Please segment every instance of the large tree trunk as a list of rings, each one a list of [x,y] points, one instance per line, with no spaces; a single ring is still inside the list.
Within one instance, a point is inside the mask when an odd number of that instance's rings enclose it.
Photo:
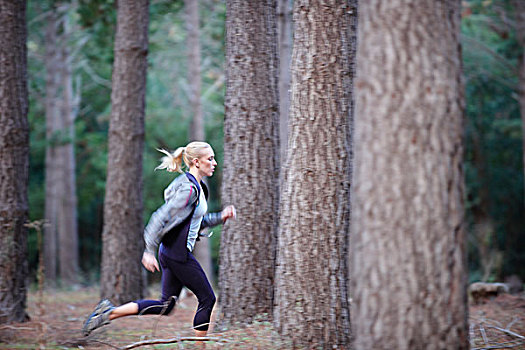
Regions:
[[[229,220],[223,228],[221,239],[220,264],[220,299],[225,322],[249,322],[256,315],[265,313],[270,314],[272,309],[275,247],[277,224],[279,167],[278,102],[276,42],[275,0],[258,1],[228,0],[226,26],[226,58],[227,86],[225,103],[224,142],[224,179],[222,187],[222,203],[235,205],[237,209],[237,220]]]
[[[459,38],[460,24],[460,1],[443,1],[371,0],[360,4],[358,60],[359,78],[356,82],[355,151],[356,156],[352,216],[352,317],[356,349],[468,349],[465,259],[463,185],[463,97]]]
[[[74,123],[79,97],[74,95],[73,88],[72,60],[69,47],[69,36],[71,32],[69,26],[68,14],[51,11],[48,17],[46,31],[46,58],[45,63],[47,76],[46,83],[46,201],[45,213],[47,224],[45,231],[44,248],[46,280],[51,285],[56,282],[57,274],[57,257],[59,274],[63,282],[74,283],[78,281],[78,248],[77,207],[75,177],[74,138]]]
[[[190,140],[205,141],[205,134],[201,98],[201,60],[199,18],[199,0],[185,0],[187,32],[188,70],[188,81],[190,85],[190,96],[189,96],[192,119],[190,130]],[[201,239],[195,247],[194,253],[196,258],[203,268],[211,283],[214,284],[214,278],[209,239]]]
[[[350,346],[350,318],[348,298],[348,250],[350,210],[351,131],[352,115],[351,111],[353,46],[355,43],[355,31],[356,1],[329,1],[325,3],[295,0],[294,5],[294,31],[289,139],[280,212],[276,276],[275,306],[274,317],[279,332],[291,338],[293,345],[328,348],[345,348]]]
[[[117,26],[114,51],[115,57],[112,80],[112,109],[109,132],[108,169],[104,210],[103,247],[101,285],[101,295],[119,304],[142,297],[144,284],[140,262],[143,249],[143,232],[142,163],[144,136],[144,120],[148,40],[148,0],[120,0],[118,4],[117,17]]]
[[[290,101],[290,92],[289,94],[291,76],[290,71],[292,44],[292,0],[278,0],[277,9],[278,23],[278,42],[279,64],[279,93],[280,133],[280,156],[283,163],[286,155],[288,137],[288,125]]]
[[[28,218],[28,197],[27,193],[29,158],[29,127],[27,117],[28,111],[26,29],[26,1],[0,0],[0,148],[0,305],[0,323],[15,321],[22,321],[27,318],[26,311],[28,266],[27,261],[27,229],[26,225]]]

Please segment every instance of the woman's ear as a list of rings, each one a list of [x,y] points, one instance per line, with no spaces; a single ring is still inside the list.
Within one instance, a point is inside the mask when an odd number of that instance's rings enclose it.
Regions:
[[[195,167],[199,168],[199,160],[198,158],[194,158],[193,161],[193,165],[194,163]]]

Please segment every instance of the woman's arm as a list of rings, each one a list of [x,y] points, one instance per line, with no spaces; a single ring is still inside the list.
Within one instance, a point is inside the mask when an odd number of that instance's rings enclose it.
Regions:
[[[209,213],[205,215],[202,221],[201,226],[201,230],[207,227],[212,227],[218,225],[227,221],[228,219],[236,217],[236,211],[234,206],[230,205],[225,208],[220,212],[214,213]]]
[[[180,187],[174,197],[163,205],[153,213],[144,231],[145,248],[145,252],[155,255],[159,245],[165,233],[164,229],[168,222],[182,210],[185,206],[192,205],[197,201],[197,192],[191,184],[187,186],[180,186]]]

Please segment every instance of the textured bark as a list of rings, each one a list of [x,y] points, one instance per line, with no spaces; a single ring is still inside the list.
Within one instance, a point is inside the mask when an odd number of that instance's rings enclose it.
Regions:
[[[77,206],[76,185],[74,142],[75,138],[74,123],[79,103],[79,95],[74,93],[71,49],[69,48],[71,29],[71,24],[67,14],[64,18],[63,31],[63,42],[61,49],[63,59],[61,63],[62,77],[61,87],[62,92],[60,117],[63,140],[58,148],[60,163],[61,182],[60,180],[61,191],[58,220],[59,264],[59,271],[61,280],[69,284],[78,282],[79,259],[78,246]]]
[[[199,23],[199,0],[185,0],[186,17],[187,37],[188,75],[188,80],[190,88],[189,101],[190,99],[190,109],[192,113],[190,136],[191,140],[204,141],[205,135],[202,109],[202,105],[200,100],[201,96],[201,64],[200,43],[199,38],[200,34]]]
[[[55,285],[57,278],[58,254],[58,240],[57,227],[59,203],[60,169],[58,162],[59,158],[57,154],[56,143],[55,138],[59,135],[60,105],[60,96],[59,92],[61,80],[61,71],[60,67],[62,60],[60,56],[61,52],[58,48],[58,38],[59,16],[57,12],[51,11],[47,19],[45,35],[45,48],[46,90],[45,106],[46,126],[46,139],[47,143],[46,147],[45,168],[45,219],[47,224],[44,228],[44,269],[47,285]]]
[[[280,157],[283,163],[286,156],[288,134],[288,125],[290,101],[290,92],[289,94],[291,75],[290,69],[292,45],[292,0],[278,0],[277,8],[278,40],[279,66],[279,95],[280,135]]]
[[[188,79],[190,86],[190,106],[192,113],[192,121],[190,131],[190,140],[205,141],[205,134],[201,98],[201,54],[199,36],[200,38],[199,19],[199,0],[185,0],[186,13],[187,35],[188,67]],[[210,240],[201,238],[195,247],[194,254],[197,260],[199,261],[212,285],[214,284],[214,275],[211,255]]]
[[[249,322],[256,315],[265,313],[270,314],[272,309],[275,244],[278,211],[279,151],[278,129],[279,121],[278,110],[279,106],[277,81],[278,65],[276,50],[275,0],[257,1],[232,0],[227,2],[226,37],[226,58],[227,84],[225,104],[224,141],[224,179],[222,187],[222,203],[235,205],[237,209],[237,219],[228,221],[223,228],[221,239],[220,262],[220,299],[225,322]]]
[[[348,240],[350,219],[351,117],[353,43],[355,46],[355,31],[356,1],[334,1],[323,2],[294,1],[294,37],[292,59],[292,74],[289,140],[280,210],[274,318],[279,332],[291,338],[294,346],[307,346],[311,348],[348,348],[350,344],[350,318],[348,298]]]
[[[143,250],[143,232],[142,213],[143,209],[142,182],[142,158],[143,154],[145,99],[148,40],[148,25],[149,17],[147,0],[119,0],[117,12],[117,26],[114,51],[115,57],[112,80],[112,108],[109,132],[108,169],[104,210],[103,245],[101,287],[101,296],[109,298],[118,304],[140,298],[143,292],[144,282],[142,277],[140,261]]]
[[[28,198],[27,194],[29,157],[29,127],[27,117],[28,113],[26,27],[26,1],[0,0],[0,148],[0,305],[0,323],[26,320],[26,311],[27,289],[26,281],[28,276],[27,253],[27,227],[24,226],[28,219]]]
[[[44,248],[46,280],[48,284],[54,284],[57,277],[57,265],[62,281],[68,283],[74,283],[78,281],[78,248],[77,207],[75,177],[74,137],[74,124],[79,96],[74,94],[73,87],[72,61],[69,45],[70,26],[67,13],[63,14],[53,11],[48,15],[46,31],[46,134],[46,199],[45,216],[48,224],[45,229]]]
[[[463,95],[459,39],[460,23],[460,1],[410,1],[406,0],[384,1],[374,0],[360,3],[356,93],[355,136],[355,170],[351,226],[352,268],[352,322],[356,349],[468,349],[463,196],[464,192],[462,163],[463,151]]]

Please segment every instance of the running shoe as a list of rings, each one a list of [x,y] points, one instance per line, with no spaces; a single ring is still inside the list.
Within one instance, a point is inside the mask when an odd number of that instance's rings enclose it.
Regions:
[[[115,307],[109,300],[105,299],[98,303],[91,315],[88,318],[84,324],[83,328],[83,332],[86,337],[94,330],[100,327],[110,323],[109,317],[112,311]]]

